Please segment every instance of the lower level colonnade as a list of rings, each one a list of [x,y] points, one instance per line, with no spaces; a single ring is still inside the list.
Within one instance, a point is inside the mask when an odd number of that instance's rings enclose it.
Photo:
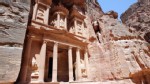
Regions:
[[[88,80],[88,71],[89,73],[88,64],[88,54],[87,50],[84,50],[84,63],[85,67],[83,71],[82,69],[81,66],[81,58],[80,54],[81,56],[80,48],[75,47],[77,48],[75,48],[76,52],[76,56],[75,71],[73,71],[73,47],[68,45],[67,45],[68,47],[68,51],[67,49],[68,53],[67,52],[68,56],[68,68],[69,78],[68,82],[79,81],[84,81],[81,79],[85,78],[85,74],[86,76],[86,80]],[[45,64],[46,66],[45,62],[46,64],[46,48],[48,41],[44,41],[40,50],[40,52],[39,57],[40,61],[38,64],[37,62],[39,74],[38,81],[39,82],[44,82],[45,66],[46,68]],[[61,43],[55,42],[54,41],[52,56],[53,54],[53,58],[52,73],[52,81],[50,82],[58,82],[57,78],[58,76],[58,50],[59,46],[58,48],[59,44],[63,45]],[[84,73],[81,72],[84,71]],[[74,73],[75,75],[75,76],[73,75]]]

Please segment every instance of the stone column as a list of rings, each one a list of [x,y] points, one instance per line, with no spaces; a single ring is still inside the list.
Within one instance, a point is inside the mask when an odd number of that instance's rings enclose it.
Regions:
[[[74,21],[75,33],[77,36],[77,21],[75,19]]]
[[[86,68],[87,78],[88,80],[89,78],[89,63],[87,49],[84,54],[84,59]]]
[[[67,31],[67,17],[65,17],[65,28]]]
[[[48,6],[46,11],[45,12],[44,23],[48,25],[49,23],[49,15],[50,7]]]
[[[68,62],[69,66],[69,82],[72,82],[73,80],[73,67],[72,54],[72,47],[69,47],[68,54],[68,60],[69,64]]]
[[[24,45],[24,48],[21,61],[21,66],[19,74],[17,79],[15,83],[16,84],[26,84],[30,83],[30,80],[27,80],[28,70],[28,68],[32,67],[28,65],[31,63],[29,62],[31,61],[29,61],[31,57],[30,56],[32,42],[32,38],[34,37],[28,36],[27,36],[26,40],[25,38],[26,41]],[[31,78],[31,75],[30,76]]]
[[[84,26],[84,22],[82,22],[81,29],[82,27],[81,31],[82,29],[82,36],[86,37],[84,36],[86,36],[85,33]]]
[[[55,42],[54,44],[53,51],[53,65],[52,78],[52,82],[57,82],[57,66],[58,52],[58,43]]]
[[[76,51],[76,80],[79,81],[81,80],[79,79],[83,78],[80,76],[82,76],[81,72],[80,63],[80,51],[79,47]]]
[[[57,28],[61,27],[60,26],[60,15],[61,14],[57,13]]]
[[[36,3],[34,7],[33,12],[32,20],[36,20],[37,11],[38,7],[38,3]]]
[[[46,52],[46,43],[48,42],[44,41],[41,48],[40,55],[40,60],[41,60],[39,64],[39,76],[38,81],[40,82],[44,82],[44,74],[45,70],[44,72],[45,68],[45,64]]]

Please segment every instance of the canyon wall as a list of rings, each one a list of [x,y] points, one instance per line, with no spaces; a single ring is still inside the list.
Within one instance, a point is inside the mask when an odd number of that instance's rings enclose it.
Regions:
[[[0,0],[0,81],[12,81],[16,80],[19,70],[20,66],[22,50],[23,42],[24,42],[24,38],[26,31],[28,18],[28,14],[30,9],[28,4],[17,2],[13,2],[9,0]]]
[[[99,38],[100,42],[96,41],[89,44],[90,62],[90,67],[91,65],[90,71],[91,69],[91,74],[92,80],[99,81],[107,81],[111,82],[115,84],[123,82],[123,84],[131,84],[135,83],[138,84],[142,84],[142,80],[144,84],[148,84],[150,82],[149,79],[149,75],[147,74],[145,78],[144,77],[145,75],[140,72],[146,73],[149,73],[150,61],[150,44],[145,41],[142,40],[137,33],[138,32],[133,32],[134,28],[125,26],[116,19],[115,20],[112,16],[104,15],[98,20],[101,31],[100,34],[97,34]],[[135,78],[131,77],[135,75],[139,75],[138,79],[133,79]],[[147,72],[144,71],[146,70]]]
[[[149,39],[150,37],[149,32],[150,34],[150,4],[147,3],[150,3],[150,1],[148,0],[138,0],[140,1],[136,3],[131,6],[130,7],[126,12],[121,15],[122,22],[126,25],[134,28],[134,32],[138,32],[137,33],[143,40],[145,40],[150,43]]]

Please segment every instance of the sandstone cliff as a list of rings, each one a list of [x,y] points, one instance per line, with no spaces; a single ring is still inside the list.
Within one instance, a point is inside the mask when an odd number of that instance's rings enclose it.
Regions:
[[[12,2],[9,0],[0,0],[0,81],[12,81],[16,80],[16,78],[18,74],[20,64],[22,48],[25,34],[26,30],[26,27],[28,19],[29,6],[30,5],[17,2]]]
[[[122,19],[124,23],[127,22],[126,25],[121,23],[116,19],[117,15],[115,12],[110,11],[110,12],[106,14],[102,14],[102,17],[96,18],[96,20],[93,20],[93,18],[90,18],[93,23],[97,23],[92,27],[95,29],[95,35],[97,35],[97,40],[94,41],[89,44],[90,62],[91,69],[91,74],[90,76],[92,80],[99,81],[108,81],[108,83],[118,83],[131,84],[135,83],[136,84],[140,84],[144,83],[145,84],[149,84],[150,82],[150,74],[149,76],[150,70],[149,71],[150,63],[150,46],[149,42],[144,41],[149,39],[149,36],[146,37],[147,39],[144,40],[145,37],[144,35],[142,37],[142,33],[145,34],[149,32],[149,5],[148,5],[143,8],[144,12],[140,12],[145,14],[140,16],[135,16],[133,11],[128,13],[127,11],[127,15]],[[128,22],[131,20],[136,23],[135,19],[130,19],[125,17],[131,17],[129,16],[133,14],[134,17],[142,19],[142,21],[138,24],[141,25],[145,25],[146,29],[142,29],[144,30],[139,32],[139,31],[135,29],[132,22]],[[141,1],[139,4],[144,5]],[[137,10],[133,9],[135,12],[137,12]],[[129,24],[131,25],[129,27],[128,23]],[[140,9],[140,6],[136,6],[139,7]],[[97,16],[94,17],[98,17],[98,14]]]
[[[137,79],[136,80],[135,78],[136,82],[132,79],[132,77],[135,73],[137,76],[138,72],[145,70],[145,69],[149,71],[150,63],[150,59],[149,54],[150,56],[149,50],[150,52],[149,47],[150,45],[146,42],[139,38],[138,34],[130,31],[133,29],[133,28],[125,26],[126,25],[121,24],[118,20],[111,17],[112,16],[103,15],[98,21],[101,31],[100,34],[97,34],[99,38],[100,42],[100,43],[97,41],[93,42],[89,45],[90,57],[91,72],[91,76],[93,80],[102,81],[108,81],[112,83],[119,83],[123,82],[125,84],[131,84],[135,83],[138,84]],[[146,75],[146,76],[145,80],[143,77],[144,75],[143,74],[139,74],[140,76],[138,80],[143,81],[145,81],[149,83],[149,75]],[[141,84],[143,83],[138,83]]]
[[[121,18],[124,24],[126,24],[126,25],[134,28],[135,29],[134,31],[138,32],[138,35],[144,39],[142,40],[145,40],[149,42],[150,42],[149,39],[150,37],[148,33],[150,32],[150,26],[149,28],[150,24],[150,3],[149,5],[150,1],[146,0],[140,0],[140,1],[132,5],[126,12],[122,14]]]

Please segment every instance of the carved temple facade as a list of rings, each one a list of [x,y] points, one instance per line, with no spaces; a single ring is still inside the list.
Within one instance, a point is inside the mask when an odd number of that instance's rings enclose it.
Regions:
[[[89,57],[87,48],[89,36],[87,34],[88,29],[86,27],[84,22],[85,16],[81,11],[78,11],[76,6],[74,6],[69,10],[62,5],[63,4],[57,4],[59,5],[52,6],[52,1],[50,0],[36,0],[33,10],[32,20],[29,26],[28,27],[26,38],[25,46],[23,51],[22,62],[20,71],[19,76],[16,83],[27,83],[31,82],[35,83],[46,82],[59,82],[63,81],[63,82],[84,81],[89,81],[88,78],[89,71],[88,70],[88,57]]]

